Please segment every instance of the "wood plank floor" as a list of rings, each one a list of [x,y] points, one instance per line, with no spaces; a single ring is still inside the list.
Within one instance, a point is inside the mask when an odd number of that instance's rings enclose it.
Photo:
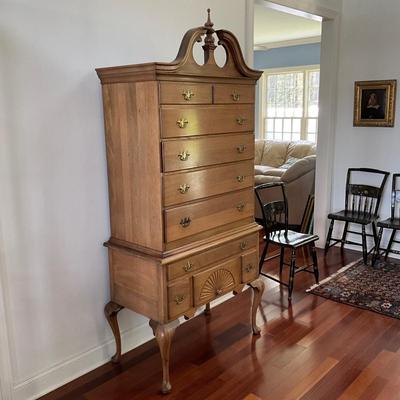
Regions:
[[[292,307],[288,306],[286,289],[267,279],[259,321],[262,331],[261,337],[252,336],[249,322],[250,294],[249,290],[212,309],[212,315],[208,317],[201,315],[182,325],[174,337],[171,369],[172,393],[166,396],[160,395],[161,370],[159,352],[154,340],[124,355],[120,366],[107,364],[45,396],[41,400],[141,400],[145,399],[214,400],[226,399],[233,400],[328,400],[332,399],[349,400],[393,400],[400,399],[400,321],[371,312],[326,300],[317,296],[306,294],[304,290],[313,284],[313,275],[305,273],[296,274]],[[339,248],[332,248],[327,257],[318,251],[321,278],[330,275],[344,265],[360,257],[360,253],[352,251],[340,252]],[[268,269],[275,270],[277,265],[276,260],[268,262]]]

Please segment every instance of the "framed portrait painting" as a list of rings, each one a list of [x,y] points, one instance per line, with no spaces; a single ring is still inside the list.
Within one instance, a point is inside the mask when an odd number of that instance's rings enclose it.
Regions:
[[[395,80],[381,80],[379,81],[355,81],[354,106],[354,115],[353,126],[359,126],[384,127],[394,127],[396,91],[397,81]]]

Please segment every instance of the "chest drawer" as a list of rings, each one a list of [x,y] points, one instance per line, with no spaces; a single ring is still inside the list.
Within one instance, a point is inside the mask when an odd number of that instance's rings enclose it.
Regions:
[[[224,166],[213,167],[198,171],[178,173],[170,175],[164,175],[163,179],[164,195],[164,205],[169,206],[225,193],[253,186],[254,180],[254,164],[251,160]]]
[[[245,85],[223,84],[215,84],[214,87],[214,104],[223,104],[236,103],[234,104],[246,103],[253,104],[255,101],[255,85]]]
[[[236,255],[245,254],[249,254],[249,250],[257,251],[258,241],[258,233],[254,233],[221,245],[175,262],[168,265],[167,270],[168,280],[172,280],[184,276],[189,276],[209,265],[214,264],[226,258]]]
[[[203,137],[192,139],[183,139],[163,142],[163,172],[176,171],[192,168],[238,161],[253,159],[254,155],[254,135],[250,134],[243,134],[239,135],[232,135],[209,137]]]
[[[229,194],[206,200],[193,204],[181,206],[165,210],[165,230],[166,242],[170,242],[221,226],[250,217],[254,216],[254,198],[253,187],[246,190]]]
[[[160,82],[160,104],[212,104],[212,84],[195,83],[173,82]]]
[[[168,287],[168,314],[170,319],[181,315],[192,306],[192,296],[190,282],[189,278],[185,278],[169,286]]]
[[[199,106],[195,107],[187,106],[163,106],[161,109],[161,136],[164,138],[200,135],[236,132],[254,132],[254,105],[243,105]]]
[[[248,283],[258,278],[259,272],[258,251],[258,247],[251,250],[241,255],[241,261],[242,283]]]
[[[241,283],[241,265],[240,258],[236,257],[207,270],[194,275],[193,278],[193,293],[194,305],[198,306],[209,302],[220,296],[232,291],[233,288]]]

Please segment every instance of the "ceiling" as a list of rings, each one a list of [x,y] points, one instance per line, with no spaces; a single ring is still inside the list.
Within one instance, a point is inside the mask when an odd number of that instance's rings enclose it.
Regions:
[[[274,10],[259,4],[255,4],[254,15],[254,41],[255,47],[262,45],[267,48],[270,47],[278,47],[286,45],[291,45],[310,42],[317,42],[321,34],[321,22]]]

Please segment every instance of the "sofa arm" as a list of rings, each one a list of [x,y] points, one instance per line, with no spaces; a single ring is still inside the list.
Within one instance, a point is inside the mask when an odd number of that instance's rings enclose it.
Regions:
[[[259,175],[255,175],[255,179],[254,182],[255,186],[266,183],[277,182],[281,182],[281,177],[277,176]]]
[[[315,169],[316,159],[316,155],[313,155],[302,158],[289,167],[285,173],[280,178],[283,182],[288,183],[300,178],[302,176]]]

